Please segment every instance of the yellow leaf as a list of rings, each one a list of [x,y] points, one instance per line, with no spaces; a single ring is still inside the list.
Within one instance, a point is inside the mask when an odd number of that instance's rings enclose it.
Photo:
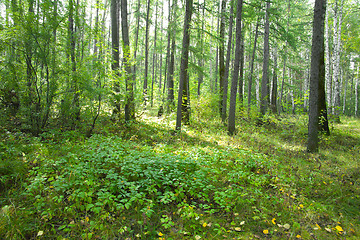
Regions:
[[[300,208],[304,208],[304,205],[302,204],[299,205]]]
[[[268,234],[270,232],[267,230],[268,229],[264,230],[263,231],[264,234]]]
[[[89,221],[89,217],[86,217],[85,220],[87,223]]]
[[[208,226],[206,225],[208,224],[204,222],[202,225],[204,227]]]
[[[275,222],[276,218],[274,218],[273,217],[272,222],[275,226],[276,223]]]
[[[159,232],[158,234],[160,237],[164,235],[162,232]]]
[[[299,235],[297,235],[296,238],[301,238],[301,236]]]
[[[342,232],[344,231],[341,226],[337,226],[335,227],[337,231]]]
[[[239,227],[235,227],[234,230],[237,231],[241,231],[241,228]]]

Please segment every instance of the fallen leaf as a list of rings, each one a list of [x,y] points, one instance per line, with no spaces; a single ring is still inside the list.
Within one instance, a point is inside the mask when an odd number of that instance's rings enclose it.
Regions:
[[[244,225],[245,223],[245,221],[243,221],[239,223],[241,224],[239,225]]]
[[[288,230],[289,228],[290,230],[290,224],[284,224],[283,227]]]
[[[264,234],[268,234],[270,232],[267,230],[268,229],[264,230],[263,231]]]
[[[328,232],[331,232],[331,229],[330,228],[326,228],[325,226],[325,230]]]
[[[39,231],[37,234],[37,236],[42,236],[44,232],[43,231]]]
[[[337,231],[342,232],[344,231],[341,226],[337,226],[335,227]]]

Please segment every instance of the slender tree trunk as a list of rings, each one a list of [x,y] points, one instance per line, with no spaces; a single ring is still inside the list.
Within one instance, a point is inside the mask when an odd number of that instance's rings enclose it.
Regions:
[[[313,32],[312,43],[311,70],[310,91],[310,105],[309,114],[308,135],[307,152],[318,152],[319,142],[318,136],[320,119],[320,111],[322,110],[326,113],[326,105],[325,94],[322,95],[322,91],[325,93],[325,77],[324,48],[324,22],[326,10],[326,0],[316,0],[314,10]],[[320,122],[327,121],[327,115],[324,115],[323,114],[324,118]],[[325,109],[321,109],[321,105],[320,101],[325,104]]]
[[[230,63],[232,46],[232,41],[233,35],[232,37],[233,27],[234,7],[234,0],[231,0],[230,5],[230,14],[229,23],[228,36],[227,51],[226,58],[225,71],[224,80],[225,78],[224,87],[224,92],[222,100],[222,113],[221,117],[223,122],[225,122],[227,115],[227,109],[228,89],[228,80],[230,67]]]
[[[254,64],[256,49],[258,34],[258,29],[260,22],[260,17],[258,17],[258,18],[255,31],[255,35],[254,44],[251,61],[250,60],[249,67],[250,71],[249,75],[248,90],[248,114],[250,111],[251,106],[252,90],[252,82],[253,74]]]
[[[331,67],[331,58],[330,45],[329,26],[329,19],[328,21],[329,15],[329,10],[328,8],[326,12],[325,25],[325,72],[326,94],[327,96],[327,105],[330,110],[332,107],[332,100],[331,102],[332,96],[332,86]]]
[[[119,11],[118,0],[111,0],[111,29],[112,51],[112,62],[111,67],[115,77],[117,78],[115,81],[114,85],[115,99],[113,114],[116,115],[120,114],[120,88],[119,79],[120,75],[119,68],[120,64],[119,45]]]
[[[232,77],[231,91],[230,100],[229,114],[228,125],[228,131],[229,135],[233,135],[235,132],[235,121],[236,101],[236,97],[238,81],[241,53],[241,46],[242,18],[242,10],[243,0],[237,0],[236,23],[236,42],[235,59]]]
[[[155,15],[155,27],[154,32],[155,30],[154,41],[153,58],[152,75],[151,93],[151,107],[153,106],[154,90],[154,82],[156,79],[156,73],[158,72],[154,70],[156,70],[157,54],[157,48],[156,50],[157,42],[157,36],[158,18],[158,3],[156,0]]]
[[[70,0],[69,5],[69,15],[68,19],[69,23],[68,28],[70,44],[70,57],[72,69],[72,91],[74,92],[73,99],[73,103],[72,103],[74,108],[73,111],[73,120],[75,120],[72,127],[75,128],[78,121],[80,121],[80,108],[79,97],[78,81],[76,77],[76,59],[75,52],[76,44],[76,40],[75,36],[76,32],[74,24],[74,8],[76,8],[75,3],[71,0]]]
[[[260,118],[262,118],[265,114],[267,110],[269,103],[269,95],[268,88],[269,90],[268,83],[268,75],[269,55],[269,33],[270,27],[269,18],[270,2],[267,2],[266,5],[265,21],[264,42],[264,52],[263,57],[264,55],[262,74],[261,90],[260,107]]]
[[[341,0],[340,5],[338,5],[338,1],[335,1],[334,18],[334,33],[333,46],[334,44],[333,53],[333,80],[334,84],[333,103],[334,108],[333,111],[335,121],[340,122],[340,78],[340,60],[341,34],[342,14],[343,0]]]
[[[149,33],[150,22],[149,20],[150,12],[150,8],[151,0],[148,0],[147,5],[146,23],[145,44],[145,63],[144,78],[143,89],[144,105],[146,106],[148,99],[148,57]]]
[[[176,46],[175,42],[176,38],[176,24],[177,15],[176,17],[177,0],[174,0],[172,9],[173,9],[171,25],[172,34],[171,35],[171,45],[170,58],[168,68],[168,78],[167,85],[168,83],[167,89],[168,87],[167,107],[167,112],[170,112],[173,108],[175,104],[174,103],[174,82],[175,62],[175,56]],[[170,8],[169,10],[169,15],[170,13]]]
[[[131,55],[130,46],[129,33],[127,15],[128,15],[127,8],[127,0],[121,0],[121,21],[122,33],[123,61],[124,75],[126,87],[125,113],[125,121],[129,121],[135,119],[135,108],[133,86],[134,88],[134,83],[133,79],[131,75]]]
[[[220,39],[218,49],[219,47],[219,55],[218,53],[219,61],[219,109],[219,113],[221,117],[222,115],[222,103],[225,93],[227,96],[227,91],[226,93],[224,92],[225,72],[224,51],[225,28],[225,18],[226,4],[226,0],[222,0],[221,6],[220,21],[220,27],[219,31],[220,31],[219,35]],[[224,118],[223,121],[225,120]]]
[[[189,56],[190,38],[190,28],[192,13],[193,4],[193,0],[186,0],[186,4],[184,24],[183,38],[181,59],[180,74],[179,86],[178,97],[177,116],[176,123],[176,130],[181,130],[181,124],[182,120],[185,124],[189,124],[190,119],[189,118],[190,116],[188,98],[188,60]]]
[[[244,49],[244,43],[245,29],[243,24],[242,31],[241,41],[240,50],[240,70],[239,83],[238,90],[239,96],[240,108],[244,107],[243,106],[243,98],[244,80],[244,56],[245,58]]]
[[[347,81],[348,82],[347,76],[344,74],[342,74],[344,94],[343,97],[343,111],[342,111],[344,115],[346,112],[346,105],[347,89],[347,83],[348,85]]]
[[[140,12],[140,8],[141,4],[140,5],[140,0],[138,0],[137,9],[136,24],[135,43],[134,54],[134,58],[135,62],[136,62],[137,58],[138,40],[139,35],[140,21],[140,16],[141,16]],[[137,64],[136,63],[133,66],[133,75],[134,91],[136,90],[136,74],[137,70],[136,68]]]
[[[283,71],[281,86],[280,90],[279,103],[279,108],[278,106],[279,115],[282,111],[283,113],[283,106],[282,102],[283,102],[284,89],[285,81],[286,67],[287,57],[288,47],[288,43],[286,40],[285,48],[284,46],[285,50],[283,62]],[[287,32],[289,31],[289,27],[291,15],[290,10],[291,4],[291,0],[288,0],[288,15],[286,31]]]
[[[274,62],[273,77],[272,82],[271,107],[270,107],[273,114],[277,114],[277,78],[277,47],[275,43],[274,52]]]

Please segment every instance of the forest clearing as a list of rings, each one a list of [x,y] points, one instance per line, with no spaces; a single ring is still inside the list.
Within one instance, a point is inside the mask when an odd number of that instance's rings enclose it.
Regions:
[[[0,0],[0,239],[55,239],[59,240],[96,239],[163,239],[360,239],[360,113],[359,109],[360,61],[360,0],[311,0],[307,1],[285,0],[71,0]]]

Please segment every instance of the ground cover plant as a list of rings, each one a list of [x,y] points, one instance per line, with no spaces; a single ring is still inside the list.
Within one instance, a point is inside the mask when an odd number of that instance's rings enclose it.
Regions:
[[[343,239],[357,239],[360,225],[359,212],[360,201],[359,190],[359,174],[360,123],[358,119],[344,117],[342,123],[332,125],[332,136],[322,136],[320,153],[316,155],[305,153],[306,129],[306,116],[281,118],[267,117],[262,126],[256,126],[256,120],[246,117],[239,119],[241,126],[236,136],[227,136],[225,127],[216,119],[205,123],[198,120],[178,134],[172,133],[174,119],[172,115],[161,118],[154,117],[150,113],[137,122],[126,125],[119,123],[115,124],[104,118],[92,137],[86,138],[81,132],[50,130],[36,137],[1,129],[1,191],[0,236],[4,239]]]

